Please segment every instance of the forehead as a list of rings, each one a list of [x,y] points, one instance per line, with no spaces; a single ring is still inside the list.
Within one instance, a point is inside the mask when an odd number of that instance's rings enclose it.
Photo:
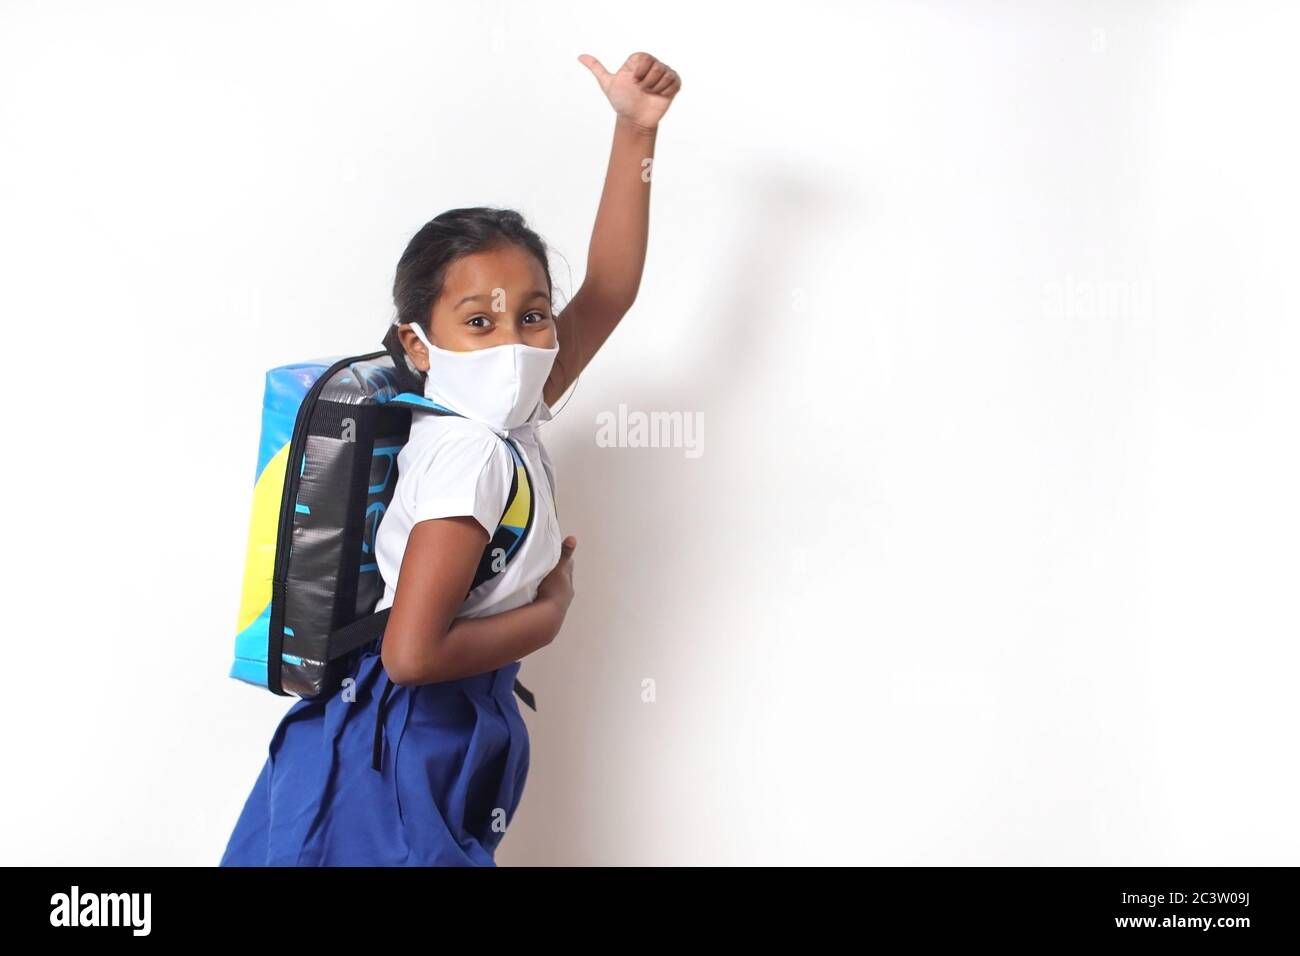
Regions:
[[[516,246],[510,246],[474,253],[459,258],[449,266],[445,279],[444,299],[455,301],[465,295],[491,292],[496,288],[519,292],[537,287],[545,289],[547,285],[545,273],[535,256]]]

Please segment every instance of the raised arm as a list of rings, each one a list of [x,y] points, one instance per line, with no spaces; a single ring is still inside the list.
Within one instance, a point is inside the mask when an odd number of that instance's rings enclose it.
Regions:
[[[679,74],[646,52],[633,53],[615,73],[609,73],[596,58],[585,54],[577,58],[592,71],[616,113],[613,144],[589,248],[587,267],[582,285],[557,319],[560,351],[542,395],[549,406],[556,403],[611,334],[636,299],[646,256],[651,175],[658,125],[681,86]]]

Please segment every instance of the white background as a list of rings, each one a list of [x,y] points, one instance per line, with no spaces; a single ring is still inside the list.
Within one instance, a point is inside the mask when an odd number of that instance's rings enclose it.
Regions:
[[[0,2],[0,302],[11,423],[4,475],[7,678],[3,700],[3,864],[215,864],[289,701],[229,679],[265,370],[292,360],[377,349],[398,256],[422,223],[454,205],[512,205],[551,243],[561,303],[580,286],[614,115],[578,55],[591,52],[611,70],[642,49],[680,70],[684,84],[657,140],[648,260],[638,302],[542,434],[556,462],[562,528],[578,537],[575,602],[558,641],[524,661],[533,767],[499,864],[1297,864],[1297,761],[1297,361],[1296,8],[1280,3],[249,3],[72,3]],[[628,409],[703,414],[703,450],[597,447],[596,415]]]

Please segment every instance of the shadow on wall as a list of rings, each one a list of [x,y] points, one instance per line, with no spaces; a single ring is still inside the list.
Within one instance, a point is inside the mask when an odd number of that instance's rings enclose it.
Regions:
[[[718,251],[705,288],[673,288],[655,298],[680,305],[654,316],[638,303],[567,397],[542,436],[556,464],[561,533],[576,535],[575,602],[553,646],[524,660],[522,679],[537,692],[538,712],[524,711],[530,729],[531,761],[524,799],[497,856],[499,865],[621,865],[641,861],[672,862],[671,841],[696,828],[694,822],[669,820],[658,834],[653,787],[694,788],[700,785],[670,763],[678,741],[666,738],[681,721],[643,719],[642,680],[674,675],[675,699],[686,702],[728,677],[713,664],[708,638],[728,624],[716,617],[686,631],[672,622],[683,608],[705,608],[719,601],[711,566],[728,547],[769,547],[754,523],[735,525],[727,516],[773,506],[752,492],[768,458],[782,453],[775,440],[738,446],[727,430],[781,399],[767,384],[779,380],[782,340],[801,333],[796,324],[816,318],[792,306],[801,274],[810,274],[835,237],[836,218],[847,205],[861,211],[863,198],[827,193],[807,171],[769,169],[752,175],[739,195],[723,190],[708,193],[744,211],[728,234],[707,245]],[[632,411],[668,411],[704,417],[702,456],[693,459],[679,448],[598,447],[597,415],[617,416],[620,403]],[[638,364],[629,349],[632,325],[654,325],[654,334],[678,343],[672,369]],[[642,288],[672,286],[673,276],[655,273],[654,244],[666,241],[652,214],[651,248]],[[726,221],[728,212],[719,208],[701,214],[695,223]],[[591,376],[593,369],[615,366],[620,374]],[[718,827],[713,811],[698,826]],[[745,600],[739,592],[718,605]]]

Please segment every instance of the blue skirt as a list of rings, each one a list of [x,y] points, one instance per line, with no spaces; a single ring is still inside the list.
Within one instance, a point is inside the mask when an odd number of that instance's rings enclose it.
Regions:
[[[377,640],[358,650],[353,678],[328,697],[297,700],[282,719],[270,741],[267,758],[229,838],[220,866],[495,866],[494,854],[520,802],[529,766],[529,737],[512,690],[520,662],[462,679],[410,687],[391,684],[383,668]]]

